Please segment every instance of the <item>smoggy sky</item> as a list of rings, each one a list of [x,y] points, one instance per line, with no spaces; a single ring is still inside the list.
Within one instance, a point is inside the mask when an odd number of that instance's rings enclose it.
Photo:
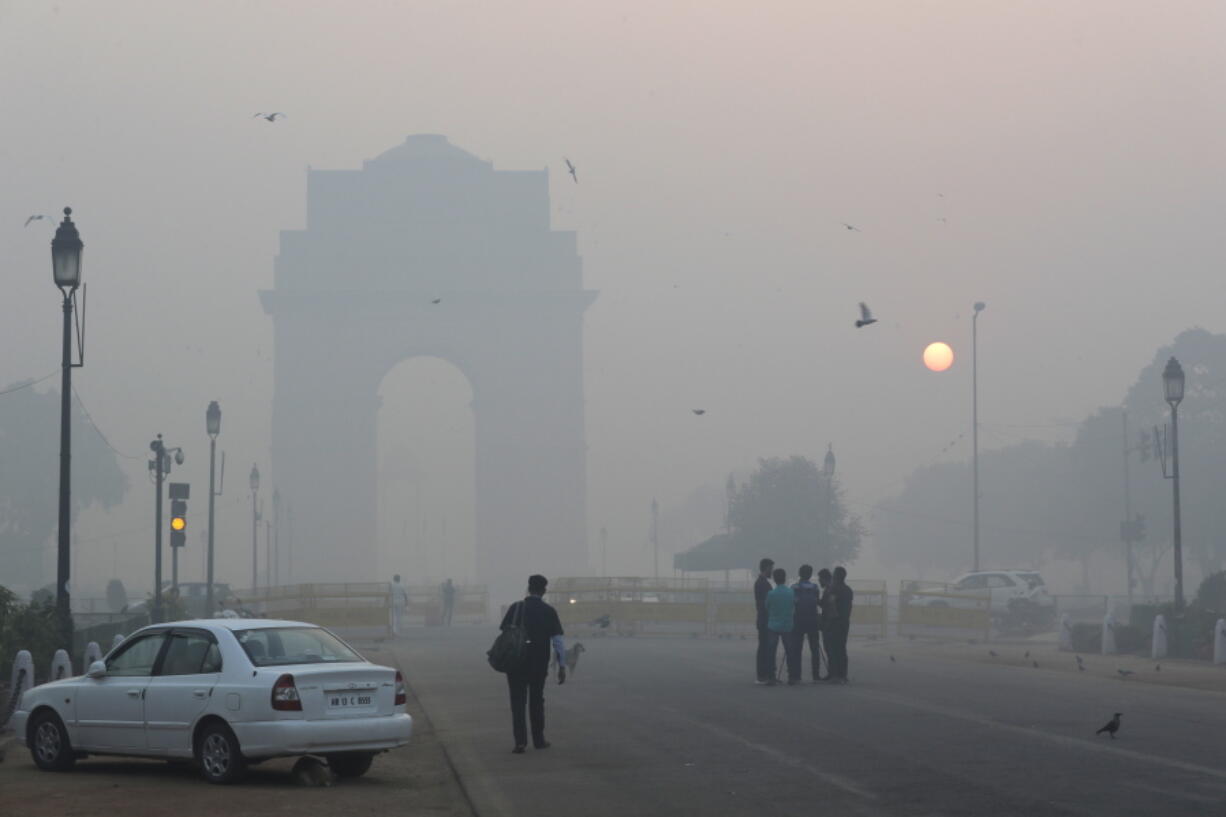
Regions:
[[[602,293],[586,319],[590,530],[610,529],[610,569],[643,571],[649,499],[668,505],[765,455],[820,454],[833,441],[847,495],[863,513],[970,426],[970,304],[979,299],[982,445],[1071,436],[1069,424],[1100,405],[1115,404],[1157,347],[1192,325],[1223,332],[1224,91],[1226,10],[1220,3],[1066,2],[558,2],[0,2],[0,267],[3,277],[0,383],[54,372],[59,362],[58,293],[50,283],[49,226],[24,218],[73,205],[86,247],[87,363],[74,380],[89,411],[124,459],[133,486],[122,508],[83,515],[77,535],[84,569],[146,571],[152,527],[144,461],[156,431],[189,453],[177,477],[193,482],[203,511],[208,458],[202,418],[209,399],[221,401],[228,481],[217,519],[223,577],[245,585],[246,476],[254,459],[267,472],[273,335],[255,292],[270,285],[279,230],[304,227],[306,168],[354,168],[414,133],[435,132],[503,169],[550,168],[555,229],[577,230],[587,286]],[[949,341],[958,359],[946,374],[927,373],[919,356],[930,340]],[[438,405],[464,408],[468,388],[461,377],[442,376]],[[851,325],[859,299],[872,305],[881,323],[858,332]],[[411,445],[420,430],[384,428],[387,440]],[[289,114],[273,126],[250,115],[268,109]],[[414,391],[413,378],[384,385],[397,395]],[[566,176],[562,156],[576,162],[580,184]],[[969,456],[969,435],[945,457]]]

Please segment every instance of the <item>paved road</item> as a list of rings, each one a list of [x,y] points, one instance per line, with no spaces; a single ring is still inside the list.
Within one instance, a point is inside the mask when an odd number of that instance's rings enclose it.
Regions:
[[[599,817],[603,815],[795,815],[821,809],[840,815],[1197,815],[1226,812],[1226,695],[1024,667],[975,664],[900,652],[892,664],[885,649],[852,646],[852,685],[765,688],[752,685],[752,642],[638,638],[589,640],[575,679],[547,689],[548,733],[553,749],[513,756],[505,684],[483,661],[491,631],[419,631],[383,651],[396,654],[479,814]],[[1119,740],[1095,737],[1093,732],[1116,710],[1126,713]]]

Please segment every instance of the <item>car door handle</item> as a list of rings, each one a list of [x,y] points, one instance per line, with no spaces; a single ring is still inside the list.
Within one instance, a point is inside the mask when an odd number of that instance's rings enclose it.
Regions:
[[[127,695],[131,697],[138,697],[141,693],[141,689],[127,689]]]
[[[196,689],[192,691],[193,696],[199,698],[204,698],[208,693],[208,689]]]

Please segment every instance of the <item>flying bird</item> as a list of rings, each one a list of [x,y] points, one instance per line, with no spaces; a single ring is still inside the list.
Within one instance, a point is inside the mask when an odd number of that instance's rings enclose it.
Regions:
[[[32,221],[43,220],[53,221],[53,219],[49,216],[41,214],[33,214],[28,217],[25,222],[23,226],[27,228]]]
[[[856,232],[862,231],[857,227],[849,223],[843,222],[842,221],[842,225],[849,231],[858,231]]]
[[[692,409],[692,413],[697,416],[701,416],[706,413],[706,409]]]
[[[895,656],[890,654],[889,659],[891,663],[896,663]]]
[[[1115,736],[1121,725],[1120,720],[1122,713],[1116,712],[1110,721],[1094,733],[1097,735],[1107,731],[1110,736],[1113,741]]]
[[[873,317],[869,308],[865,302],[860,302],[859,307],[861,318],[855,322],[856,328],[859,328],[870,325],[878,321]]]
[[[274,122],[279,118],[285,118],[286,114],[279,112],[265,113],[259,112],[253,115],[253,118],[262,118],[269,122]]]
[[[431,303],[436,305],[440,303],[441,303],[441,298],[436,298],[431,301]]]
[[[1134,671],[1125,669],[1117,669],[1118,674],[1123,678],[1126,678],[1134,673]]]
[[[572,177],[575,183],[577,184],[577,172],[575,167],[571,161],[567,157],[563,157],[568,169],[568,172]]]

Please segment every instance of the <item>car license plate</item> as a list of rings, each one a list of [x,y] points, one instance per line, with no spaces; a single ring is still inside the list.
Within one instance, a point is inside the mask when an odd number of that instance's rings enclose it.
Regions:
[[[365,691],[361,692],[346,692],[342,693],[334,692],[328,693],[328,704],[330,709],[348,709],[369,707],[373,705],[374,701],[373,691]]]

